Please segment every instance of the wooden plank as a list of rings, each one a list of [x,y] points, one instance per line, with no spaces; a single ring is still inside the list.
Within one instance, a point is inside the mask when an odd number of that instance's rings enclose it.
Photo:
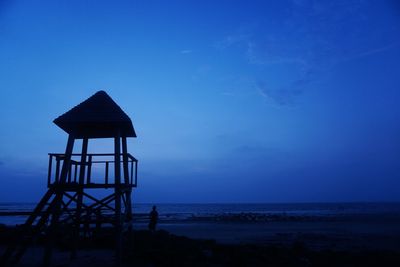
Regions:
[[[29,245],[33,240],[33,238],[39,234],[40,234],[41,230],[45,225],[49,217],[50,216],[56,202],[55,201],[55,197],[50,203],[45,211],[37,223],[32,233],[31,238],[25,239],[21,245],[21,246],[18,251],[17,249],[15,256],[14,257],[14,264],[17,264],[27,249]]]
[[[49,189],[40,201],[26,221],[23,228],[20,230],[22,231],[17,234],[19,235],[15,237],[14,242],[9,245],[6,250],[2,257],[2,262],[6,263],[10,260],[18,246],[18,243],[21,242],[22,235],[27,231],[29,230],[32,224],[36,219],[41,214],[43,219],[42,211],[45,206],[53,194],[54,190],[53,189]],[[14,258],[14,262],[17,263],[24,252],[25,252],[26,248],[24,250],[23,248],[22,253],[17,251],[16,255]],[[22,245],[22,247],[24,247],[26,242],[30,242],[29,241],[25,241]],[[50,207],[49,205],[48,210]],[[27,247],[28,243],[26,246]]]
[[[96,202],[96,204],[100,205],[101,206],[107,207],[107,208],[115,211],[115,209],[110,206],[105,204],[104,201],[101,201],[86,193],[83,193],[83,195],[84,195],[92,200]]]

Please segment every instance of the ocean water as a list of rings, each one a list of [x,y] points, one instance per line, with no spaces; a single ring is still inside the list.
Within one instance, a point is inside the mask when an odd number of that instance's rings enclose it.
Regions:
[[[396,215],[400,216],[400,202],[391,202],[389,203],[257,203],[247,204],[249,203],[225,204],[168,204],[162,203],[148,204],[144,203],[138,204],[134,204],[133,211],[138,217],[143,216],[149,213],[153,205],[156,205],[161,219],[176,220],[180,220],[197,217],[214,217],[227,215],[244,214],[273,215],[296,216],[331,216],[354,215]],[[37,203],[0,203],[0,224],[12,225],[21,224],[26,220],[27,216],[23,215],[14,216],[4,215],[8,212],[31,212]]]

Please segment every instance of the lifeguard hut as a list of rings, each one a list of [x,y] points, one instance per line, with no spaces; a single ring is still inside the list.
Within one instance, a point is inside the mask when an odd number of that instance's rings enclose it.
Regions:
[[[121,260],[122,246],[122,232],[131,228],[132,218],[132,207],[131,200],[132,188],[137,187],[137,159],[128,153],[127,138],[136,136],[132,121],[127,115],[111,98],[106,92],[100,91],[54,120],[54,123],[68,134],[68,140],[64,154],[50,153],[47,182],[48,190],[27,220],[24,226],[26,232],[21,235],[22,240],[9,247],[4,256],[4,260],[17,262],[24,253],[32,239],[39,234],[44,234],[48,237],[44,255],[44,265],[50,265],[54,240],[60,229],[70,229],[62,233],[72,235],[72,240],[75,244],[72,255],[76,253],[76,242],[89,232],[103,224],[113,226],[115,230],[116,261],[118,266]],[[88,153],[89,139],[108,138],[113,139],[113,153]],[[77,139],[81,139],[81,153],[73,153],[74,144]],[[100,197],[96,189],[105,189],[106,194]]]

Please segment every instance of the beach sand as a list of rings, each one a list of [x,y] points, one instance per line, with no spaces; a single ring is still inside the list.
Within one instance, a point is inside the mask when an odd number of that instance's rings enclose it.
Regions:
[[[227,222],[217,223],[202,222],[177,224],[173,223],[160,224],[158,229],[163,229],[174,234],[197,239],[215,239],[217,242],[227,244],[248,244],[271,245],[289,246],[295,242],[301,242],[310,248],[319,250],[324,249],[344,250],[365,249],[379,249],[400,251],[400,224],[397,222],[340,222],[332,222],[310,221],[302,222],[296,221],[294,222],[278,222],[256,223],[231,223]]]
[[[212,222],[208,220],[195,220],[175,222],[169,221],[160,222],[158,226],[159,231],[152,233],[146,230],[147,224],[143,222],[135,224],[135,229],[133,237],[133,246],[128,246],[124,266],[400,266],[400,225],[397,219],[379,218],[353,218],[326,220],[295,220],[260,222],[240,222],[226,221]],[[111,236],[93,241],[91,244],[82,245],[76,260],[69,260],[69,251],[62,246],[55,250],[53,266],[114,266],[113,240]],[[40,266],[43,250],[40,245],[30,249],[21,262],[20,266]]]

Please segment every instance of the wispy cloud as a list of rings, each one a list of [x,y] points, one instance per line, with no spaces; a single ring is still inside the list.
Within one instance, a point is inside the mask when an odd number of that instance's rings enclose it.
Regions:
[[[303,94],[311,84],[318,81],[332,70],[336,65],[347,61],[360,59],[381,53],[400,46],[400,39],[396,33],[400,28],[394,25],[391,29],[382,30],[371,16],[371,8],[367,1],[351,0],[343,2],[333,1],[323,2],[307,0],[293,0],[285,11],[281,11],[283,15],[274,21],[262,22],[255,27],[246,28],[242,26],[235,32],[225,37],[214,46],[218,49],[228,49],[232,47],[242,49],[241,58],[246,57],[248,66],[255,69],[253,80],[256,85],[258,95],[279,106],[288,106],[295,105],[299,96]],[[272,67],[288,73],[284,76],[273,76],[269,74]],[[269,77],[270,81],[265,76]]]
[[[348,57],[344,57],[344,58],[338,60],[338,62],[341,62],[350,61],[363,58],[384,52],[386,51],[400,46],[400,42],[393,42],[395,43],[388,44],[380,47],[374,48],[371,49]]]
[[[240,46],[247,43],[251,38],[250,27],[245,27],[241,26],[236,32],[228,35],[224,37],[220,40],[214,43],[213,47],[220,50],[229,48],[233,46],[238,45]]]
[[[298,96],[300,96],[303,92],[303,90],[299,88],[295,87],[280,88],[276,89],[272,87],[267,85],[264,81],[260,81],[256,83],[256,88],[260,96],[264,98],[271,103],[276,105],[279,106],[294,106],[296,102]]]
[[[249,64],[262,65],[268,65],[297,64],[300,66],[304,66],[308,64],[304,56],[294,56],[289,53],[285,55],[276,51],[272,52],[268,44],[264,43],[260,43],[249,39],[246,43],[247,47],[245,53],[246,58]]]
[[[221,94],[225,96],[237,96],[232,92],[222,92]]]
[[[188,50],[181,50],[180,53],[183,54],[188,54],[192,53],[192,50],[186,49]]]

